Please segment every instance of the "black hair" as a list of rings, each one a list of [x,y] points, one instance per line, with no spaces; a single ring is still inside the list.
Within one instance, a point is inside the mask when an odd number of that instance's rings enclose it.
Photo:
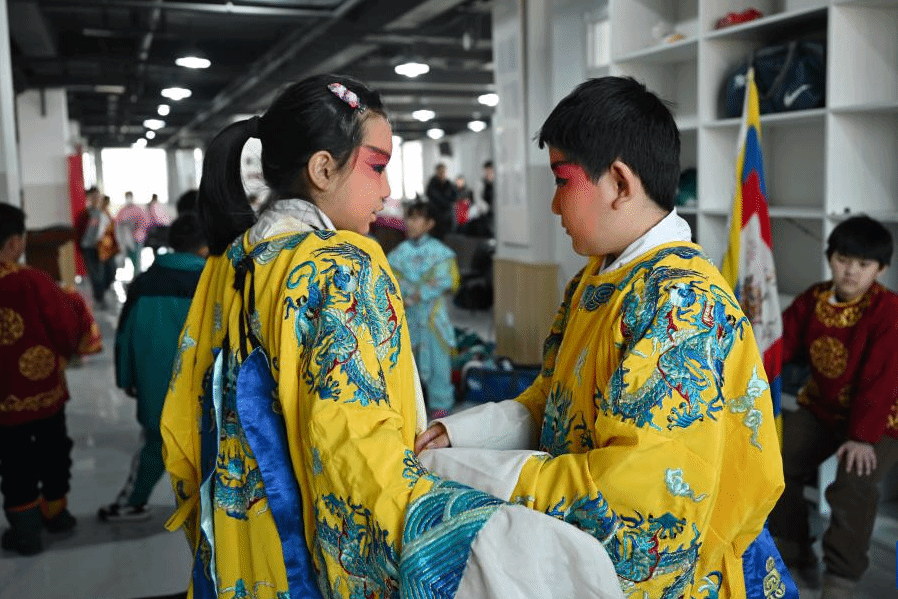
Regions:
[[[631,78],[609,76],[590,79],[578,86],[553,109],[537,135],[539,147],[550,146],[562,151],[572,160],[583,167],[594,183],[600,179],[616,159],[622,161],[638,176],[648,196],[667,212],[673,209],[680,173],[680,135],[673,116],[665,103],[642,84]]]
[[[99,189],[95,186],[93,186],[85,190],[85,195],[88,195],[99,192]]]
[[[196,212],[197,196],[197,190],[193,189],[185,192],[176,200],[176,209],[178,214],[183,214],[189,212]]]
[[[849,218],[836,226],[830,234],[827,241],[826,255],[829,260],[835,252],[845,256],[875,260],[882,266],[886,266],[890,264],[893,248],[892,236],[886,227],[876,220],[864,215]]]
[[[168,231],[168,245],[176,252],[194,253],[207,245],[205,235],[202,229],[198,215],[193,212],[187,212],[178,216],[171,224]]]
[[[0,203],[0,246],[6,243],[9,238],[15,235],[22,235],[25,231],[25,213],[19,208],[7,203]]]
[[[240,159],[243,147],[250,137],[259,137],[262,146],[261,159],[263,178],[275,197],[281,198],[309,196],[303,172],[313,154],[322,150],[329,152],[341,168],[363,141],[365,119],[372,113],[386,117],[380,96],[353,78],[331,74],[323,74],[310,77],[286,87],[262,116],[239,121],[225,128],[210,143],[205,154],[198,198],[199,215],[213,256],[221,254],[233,240],[247,230],[257,220],[242,183]],[[342,99],[328,88],[333,83],[340,84],[355,95],[360,106],[352,106],[350,101]]]
[[[493,168],[493,162],[492,160],[488,160],[484,162],[482,166],[483,169],[489,168]]]
[[[416,200],[407,205],[405,209],[405,215],[407,218],[415,216],[422,216],[427,219],[436,221],[436,211],[434,207],[430,202],[417,199]]]

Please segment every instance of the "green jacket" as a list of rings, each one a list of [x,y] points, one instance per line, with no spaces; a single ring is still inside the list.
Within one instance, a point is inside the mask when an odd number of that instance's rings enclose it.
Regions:
[[[188,253],[160,254],[149,269],[135,278],[128,289],[127,299],[120,315],[115,344],[115,368],[117,386],[131,392],[137,392],[137,419],[145,429],[158,432],[162,408],[168,388],[181,330],[186,319],[205,262],[204,258]]]

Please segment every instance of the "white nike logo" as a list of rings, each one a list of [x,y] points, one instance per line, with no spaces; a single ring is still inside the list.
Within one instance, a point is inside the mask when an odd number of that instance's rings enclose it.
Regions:
[[[785,93],[783,97],[783,102],[784,106],[788,108],[793,104],[800,94],[812,86],[809,84],[803,84],[795,90],[791,92]]]

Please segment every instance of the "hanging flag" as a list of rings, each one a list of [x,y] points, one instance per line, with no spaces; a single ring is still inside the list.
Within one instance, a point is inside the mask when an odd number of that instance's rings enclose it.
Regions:
[[[753,68],[749,68],[746,78],[746,88],[736,164],[736,184],[729,233],[729,244],[723,261],[722,274],[732,287],[745,314],[751,323],[763,359],[771,394],[778,432],[782,438],[781,414],[782,325],[773,255],[773,250],[762,154],[759,103]]]

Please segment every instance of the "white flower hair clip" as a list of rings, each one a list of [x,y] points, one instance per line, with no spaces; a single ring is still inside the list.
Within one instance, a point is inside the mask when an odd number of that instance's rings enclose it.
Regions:
[[[328,89],[336,96],[352,108],[357,109],[361,112],[366,111],[366,106],[360,102],[357,94],[347,88],[341,83],[336,82],[328,85]]]

